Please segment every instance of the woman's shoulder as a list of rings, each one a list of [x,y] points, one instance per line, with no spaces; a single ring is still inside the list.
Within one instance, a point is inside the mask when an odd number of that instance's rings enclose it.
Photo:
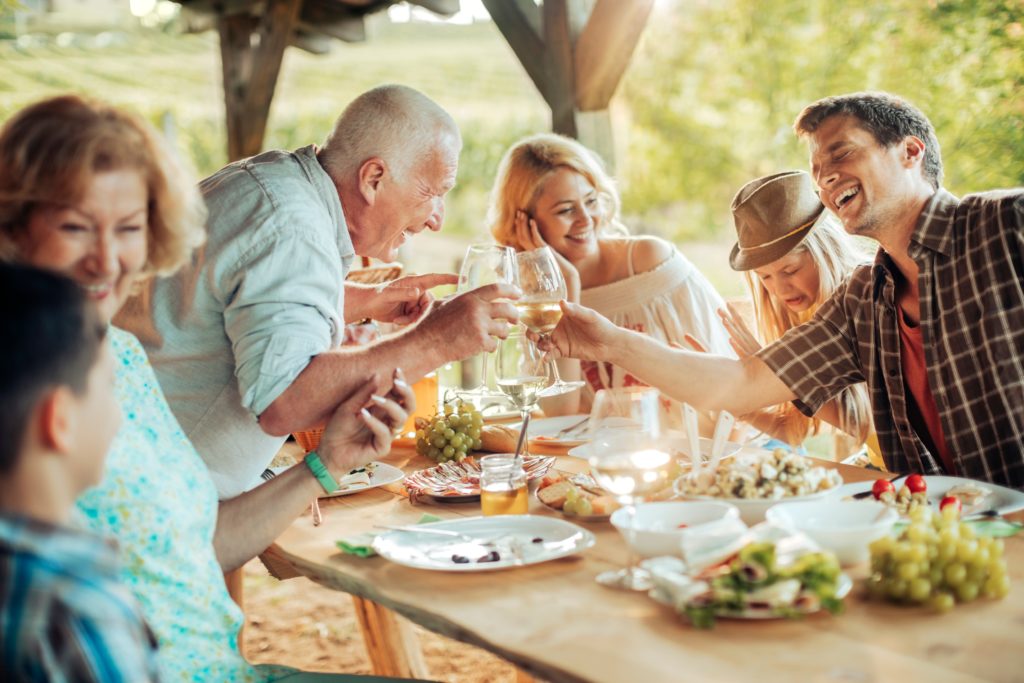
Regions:
[[[141,343],[135,335],[121,328],[111,325],[108,329],[107,335],[114,355],[125,365],[136,363],[148,364],[148,358]]]
[[[630,243],[629,249],[633,274],[640,274],[653,270],[673,256],[676,250],[672,244],[661,238],[650,236],[637,236],[629,239]]]

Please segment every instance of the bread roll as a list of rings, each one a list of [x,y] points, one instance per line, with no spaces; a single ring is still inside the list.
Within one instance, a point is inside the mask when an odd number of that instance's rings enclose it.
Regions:
[[[516,447],[519,436],[519,431],[504,425],[493,424],[483,426],[481,432],[480,438],[482,443],[480,450],[492,452],[509,453],[514,452]]]

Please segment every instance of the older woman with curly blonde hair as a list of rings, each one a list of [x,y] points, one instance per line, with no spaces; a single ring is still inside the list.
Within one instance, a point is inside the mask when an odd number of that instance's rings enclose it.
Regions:
[[[219,505],[210,474],[170,411],[142,347],[134,336],[113,326],[108,334],[116,364],[115,390],[125,418],[109,452],[103,480],[77,501],[83,524],[118,541],[123,566],[121,577],[132,589],[158,641],[158,663],[162,681],[260,681],[294,677],[295,672],[277,667],[251,666],[241,656],[236,643],[243,616],[226,591],[222,570],[234,569],[267,547],[322,489],[320,477],[301,463],[248,493]],[[5,257],[60,272],[78,282],[106,320],[113,319],[143,278],[176,270],[203,240],[205,211],[192,179],[148,123],[116,108],[72,95],[45,100],[19,111],[0,130],[0,248]],[[330,476],[335,478],[390,450],[391,428],[404,422],[414,399],[402,382],[368,380],[366,387],[341,404],[325,431],[318,453]],[[373,391],[391,395],[373,402],[374,415],[365,410]]]
[[[714,313],[725,304],[704,275],[671,244],[653,236],[631,236],[619,218],[620,198],[613,179],[606,173],[597,155],[575,140],[554,134],[539,134],[519,140],[506,153],[499,166],[491,198],[489,221],[495,241],[521,251],[550,246],[564,274],[570,299],[598,311],[620,326],[639,331],[665,343],[684,344],[688,335],[713,352],[732,356],[727,334]],[[634,377],[605,362],[561,360],[559,366],[562,375],[573,379],[582,374],[586,382],[580,399],[578,393],[545,400],[544,409],[550,413],[567,413],[587,410],[596,390],[639,383]]]

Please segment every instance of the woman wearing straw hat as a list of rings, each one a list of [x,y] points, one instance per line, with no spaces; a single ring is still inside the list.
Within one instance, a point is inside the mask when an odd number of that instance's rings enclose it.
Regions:
[[[786,331],[811,319],[818,308],[853,270],[868,258],[856,246],[837,220],[820,202],[810,175],[802,171],[788,171],[756,179],[743,186],[733,200],[732,209],[738,240],[730,255],[731,268],[744,273],[752,296],[758,335],[753,334],[734,309],[719,311],[735,351],[742,358],[753,355],[762,345],[780,339]],[[860,384],[843,391],[812,418],[806,417],[791,402],[767,410],[751,420],[753,424],[775,438],[795,446],[819,430],[823,420],[856,439],[857,446],[867,441],[872,464],[882,466],[872,427],[869,401],[864,385]]]

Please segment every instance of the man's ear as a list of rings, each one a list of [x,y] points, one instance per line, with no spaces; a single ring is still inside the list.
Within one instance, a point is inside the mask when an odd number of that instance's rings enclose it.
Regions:
[[[904,137],[903,144],[903,157],[904,165],[908,168],[918,165],[923,166],[926,149],[926,144],[919,138],[913,135]]]
[[[40,401],[34,413],[38,439],[44,448],[62,453],[70,453],[73,446],[73,430],[75,417],[74,408],[75,402],[70,388],[62,386],[48,391]]]
[[[359,187],[361,195],[369,205],[373,205],[382,185],[382,182],[387,171],[387,167],[384,161],[378,157],[373,157],[363,162],[359,169]]]

